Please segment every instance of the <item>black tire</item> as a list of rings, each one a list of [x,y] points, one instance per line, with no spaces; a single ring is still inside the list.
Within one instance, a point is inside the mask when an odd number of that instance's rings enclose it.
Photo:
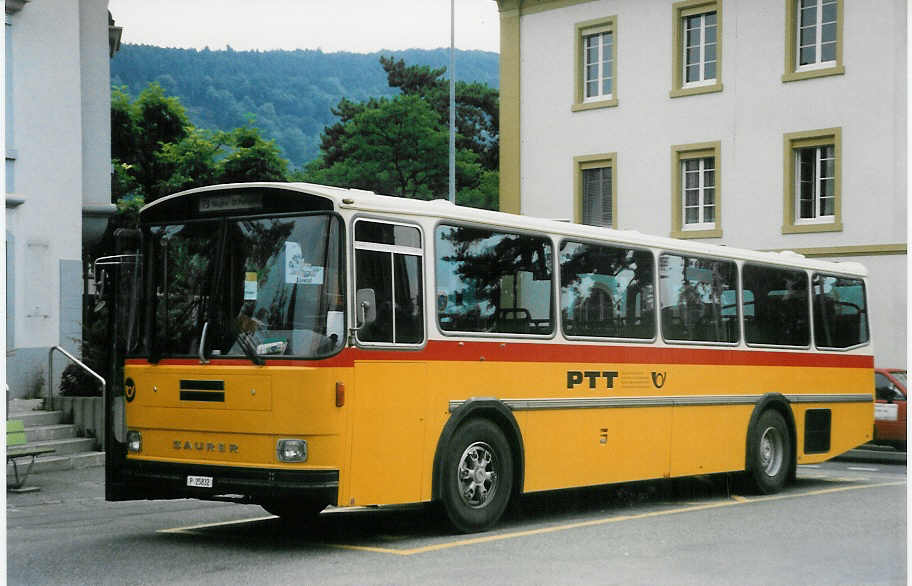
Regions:
[[[791,441],[788,426],[780,413],[773,409],[768,409],[761,414],[751,433],[748,456],[749,468],[749,477],[755,490],[762,494],[770,494],[778,492],[784,487],[788,479],[791,467],[792,455]]]
[[[304,501],[284,500],[275,500],[273,501],[264,501],[259,503],[261,507],[271,514],[278,516],[284,521],[299,524],[313,523],[319,514],[327,505],[324,503],[320,503]]]
[[[512,495],[514,476],[513,456],[509,445],[501,429],[487,419],[474,419],[464,423],[457,429],[444,451],[441,494],[444,509],[451,524],[462,533],[483,531],[491,527],[501,518],[509,503]]]

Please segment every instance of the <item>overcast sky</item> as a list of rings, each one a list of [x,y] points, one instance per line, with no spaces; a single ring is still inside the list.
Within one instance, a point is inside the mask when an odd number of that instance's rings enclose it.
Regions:
[[[170,47],[223,49],[229,44],[234,50],[305,49],[321,49],[325,52],[343,51],[365,53],[386,49],[431,48],[450,47],[450,0],[109,0],[109,8],[118,26],[123,26],[122,42]],[[455,0],[456,49],[499,51],[499,18],[496,1],[492,0]]]

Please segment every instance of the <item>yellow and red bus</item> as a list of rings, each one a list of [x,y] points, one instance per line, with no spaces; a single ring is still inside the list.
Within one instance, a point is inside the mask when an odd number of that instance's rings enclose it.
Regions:
[[[792,253],[759,252],[455,206],[445,201],[419,201],[311,184],[255,183],[202,187],[157,200],[141,210],[141,261],[128,281],[134,285],[124,376],[123,432],[109,440],[108,500],[190,498],[257,503],[281,517],[305,518],[325,508],[439,501],[457,531],[481,531],[496,523],[511,500],[523,493],[651,479],[743,472],[761,493],[778,492],[796,473],[796,465],[821,462],[871,439],[873,415],[873,362],[864,268],[858,264],[821,262]]]

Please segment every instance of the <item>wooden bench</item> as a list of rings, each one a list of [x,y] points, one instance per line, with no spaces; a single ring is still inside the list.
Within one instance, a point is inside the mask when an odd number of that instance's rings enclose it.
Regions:
[[[55,452],[54,448],[45,447],[39,448],[28,446],[25,432],[24,423],[20,420],[7,420],[6,437],[6,448],[7,462],[12,463],[14,475],[12,483],[8,478],[7,486],[8,490],[24,492],[24,491],[37,490],[37,488],[22,488],[33,466],[37,456]],[[24,472],[20,476],[17,460],[25,458],[31,458]]]

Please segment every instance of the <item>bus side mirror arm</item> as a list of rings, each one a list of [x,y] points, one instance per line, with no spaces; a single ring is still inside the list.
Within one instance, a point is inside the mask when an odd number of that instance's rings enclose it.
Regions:
[[[368,288],[356,290],[356,321],[357,325],[349,329],[349,345],[353,345],[357,333],[363,328],[370,325],[376,321],[376,303],[375,290]]]

